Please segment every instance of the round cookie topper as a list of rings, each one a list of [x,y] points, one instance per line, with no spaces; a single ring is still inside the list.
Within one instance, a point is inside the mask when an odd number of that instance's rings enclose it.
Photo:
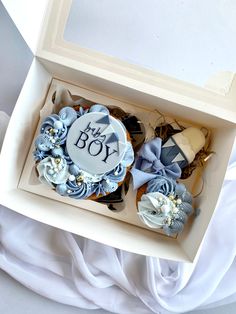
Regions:
[[[71,160],[83,170],[95,175],[96,174],[102,174],[112,170],[122,161],[126,148],[127,142],[126,131],[120,122],[108,114],[100,112],[91,112],[78,118],[72,125],[68,133],[66,144],[66,147]]]

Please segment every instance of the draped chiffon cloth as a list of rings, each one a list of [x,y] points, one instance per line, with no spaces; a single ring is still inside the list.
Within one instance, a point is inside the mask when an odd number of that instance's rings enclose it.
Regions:
[[[49,226],[20,215],[4,207],[0,207],[0,267],[14,278],[32,290],[44,296],[62,303],[88,309],[102,308],[115,313],[123,313],[127,314],[135,312],[140,314],[157,313],[182,313],[197,308],[203,308],[236,301],[236,263],[235,259],[236,247],[236,145],[233,152],[215,213],[207,231],[200,253],[193,264],[171,261],[138,255],[116,249]],[[6,126],[6,116],[0,112],[0,128],[2,135]]]

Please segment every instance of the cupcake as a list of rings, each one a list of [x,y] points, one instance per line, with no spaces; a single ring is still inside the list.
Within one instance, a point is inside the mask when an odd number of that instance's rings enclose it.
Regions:
[[[108,108],[99,104],[95,104],[87,107],[79,105],[72,107],[63,107],[58,114],[54,113],[45,118],[40,127],[40,132],[35,141],[35,146],[34,157],[36,161],[36,167],[39,179],[42,183],[47,185],[61,195],[77,199],[96,199],[107,195],[117,190],[125,178],[126,174],[134,159],[134,154],[129,133],[122,122],[111,114]]]
[[[186,189],[185,185],[167,177],[158,175],[155,179],[149,181],[148,184],[139,189],[137,195],[137,199],[138,215],[144,224],[153,229],[162,229],[168,235],[172,235],[180,233],[183,229],[191,213],[193,212],[192,197],[191,193]]]

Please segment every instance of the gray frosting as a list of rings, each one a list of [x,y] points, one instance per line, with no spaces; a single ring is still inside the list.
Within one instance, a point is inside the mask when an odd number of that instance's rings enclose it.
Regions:
[[[148,182],[147,191],[148,193],[153,192],[159,192],[167,196],[171,194],[174,194],[176,189],[176,181],[168,177],[160,176],[162,175],[157,175],[156,178]]]

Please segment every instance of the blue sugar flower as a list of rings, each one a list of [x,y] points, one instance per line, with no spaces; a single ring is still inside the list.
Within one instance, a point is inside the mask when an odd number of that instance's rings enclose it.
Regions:
[[[89,109],[84,109],[81,105],[79,109],[77,112],[77,117],[83,116],[84,114],[88,113]]]
[[[36,149],[33,153],[34,158],[36,161],[40,161],[45,158],[49,156],[50,155],[46,152],[42,151],[38,149]]]
[[[41,134],[45,134],[49,136],[50,136],[51,140],[53,141],[54,145],[61,145],[65,143],[66,141],[68,130],[67,126],[60,118],[57,114],[53,114],[46,117],[41,126],[40,130]]]

